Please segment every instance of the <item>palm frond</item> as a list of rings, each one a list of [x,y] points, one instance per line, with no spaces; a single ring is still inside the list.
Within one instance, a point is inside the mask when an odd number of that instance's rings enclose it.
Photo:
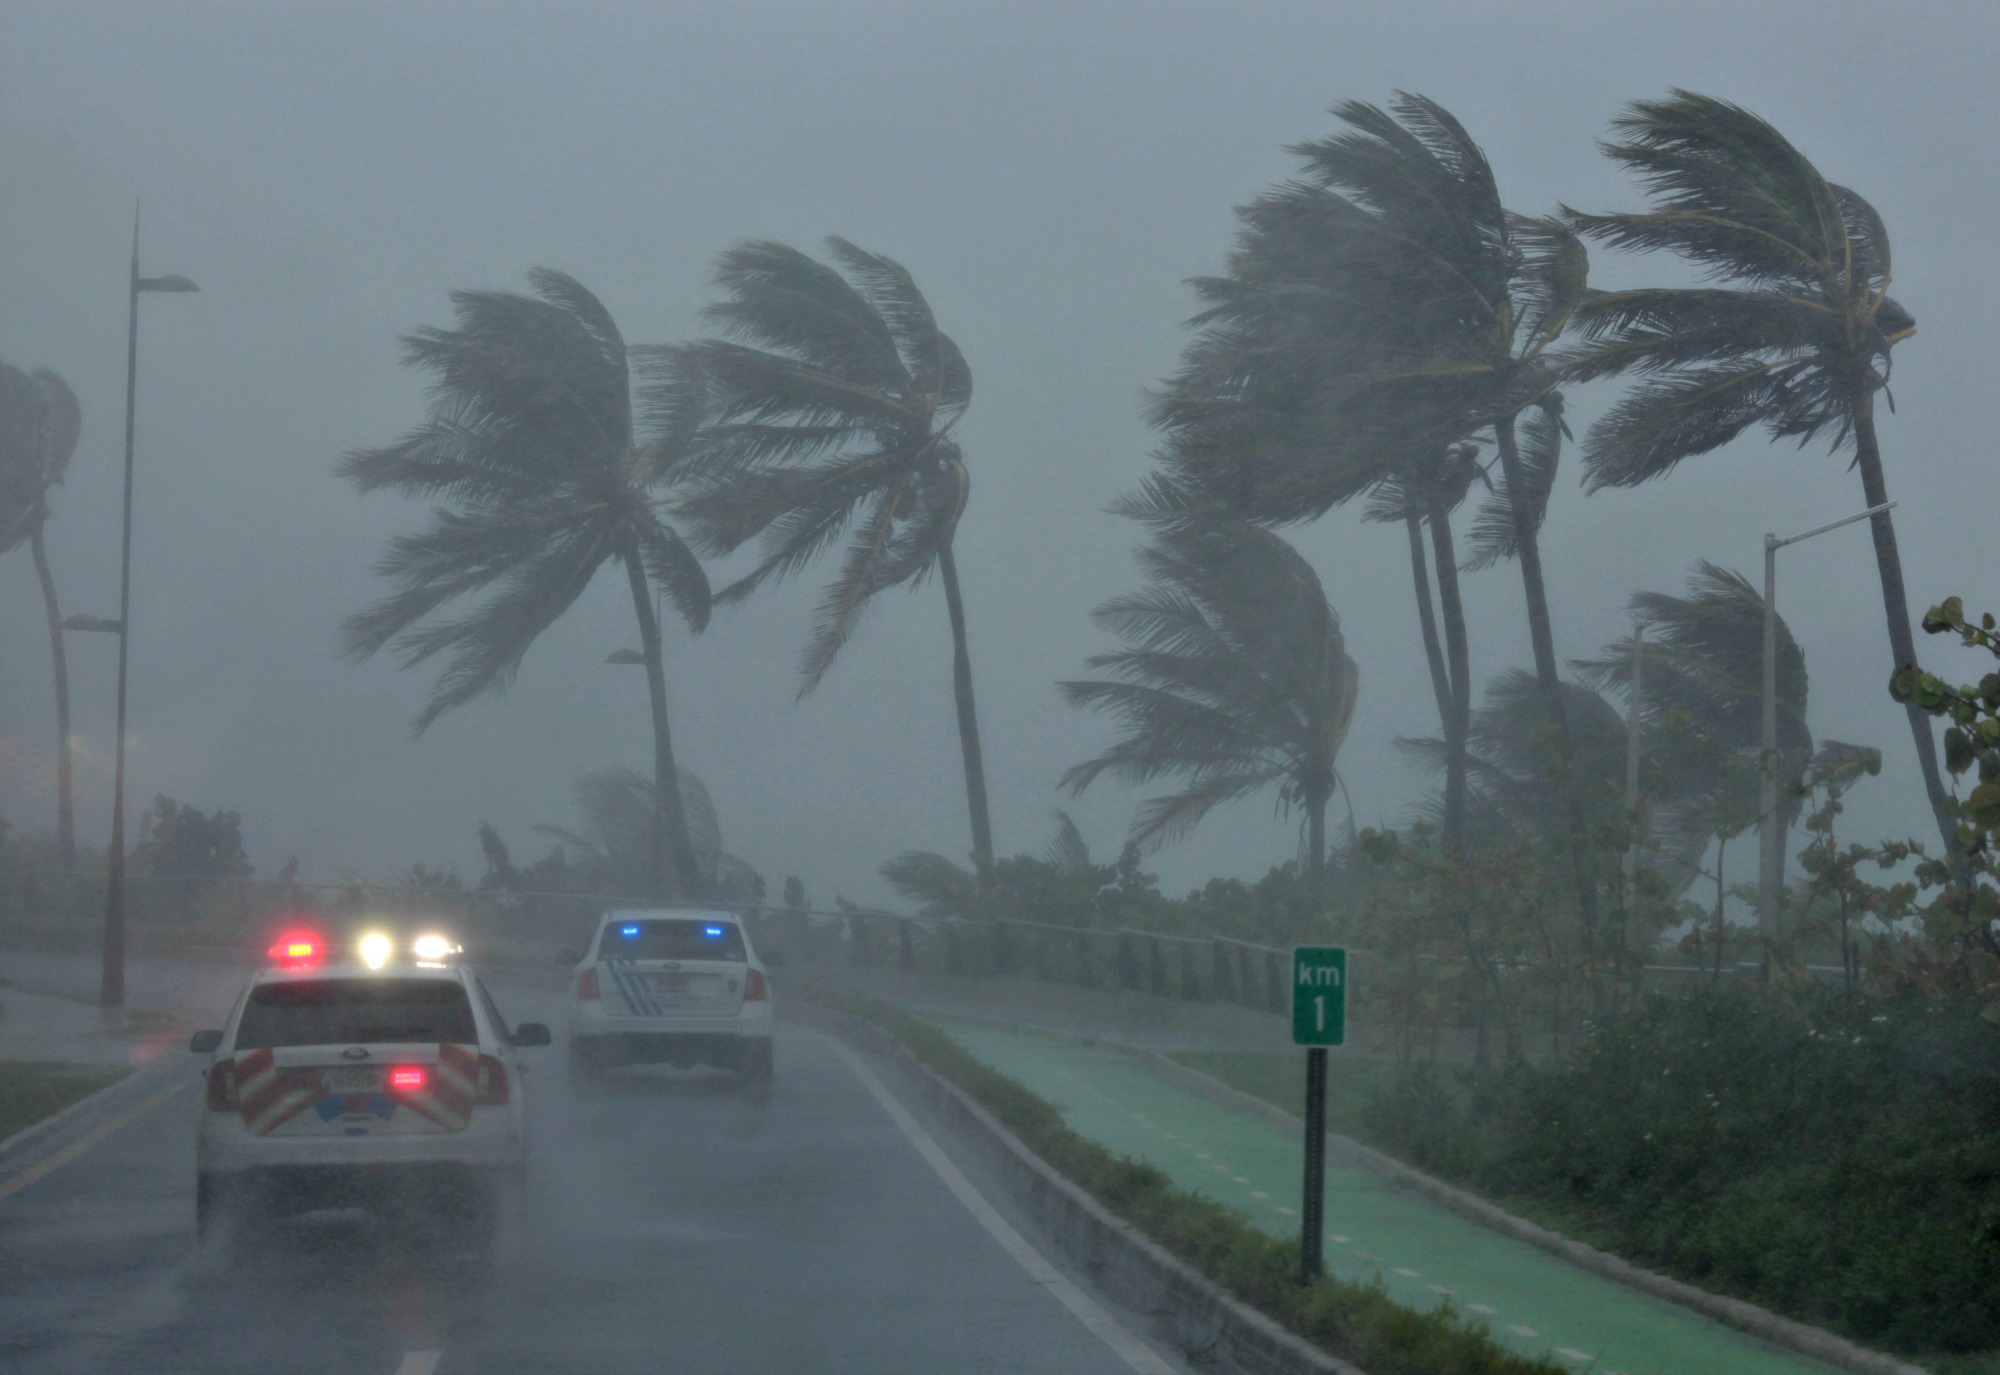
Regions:
[[[920,585],[952,538],[970,487],[963,455],[948,435],[971,398],[971,372],[907,270],[896,261],[834,236],[827,241],[834,267],[778,242],[748,241],[726,251],[713,278],[726,294],[704,316],[729,336],[699,343],[709,416],[698,441],[702,454],[690,493],[679,506],[698,548],[724,554],[756,539],[762,557],[753,569],[716,595],[737,602],[767,582],[800,572],[845,539],[846,551],[818,606],[801,661],[801,696],[816,686],[850,638],[871,598],[890,587]]]
[[[1554,490],[1565,426],[1562,416],[1563,396],[1552,392],[1522,416],[1517,438],[1530,528],[1539,532]],[[1476,571],[1518,557],[1519,549],[1513,494],[1503,472],[1495,476],[1492,493],[1475,518],[1467,538],[1469,556],[1463,565],[1465,571]]]
[[[1092,865],[1087,844],[1073,819],[1067,811],[1058,808],[1054,813],[1058,823],[1056,834],[1044,851],[1044,858],[1059,870],[1071,874],[1087,875],[1092,871]]]
[[[973,874],[942,856],[927,851],[909,851],[886,862],[878,870],[904,898],[918,904],[918,915],[929,918],[960,915],[972,906],[977,896],[977,881]]]

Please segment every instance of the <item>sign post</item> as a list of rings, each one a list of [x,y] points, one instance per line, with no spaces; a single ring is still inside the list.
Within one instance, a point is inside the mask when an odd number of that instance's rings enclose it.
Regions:
[[[1307,1048],[1307,1065],[1300,1282],[1307,1284],[1323,1273],[1327,1047],[1344,1044],[1347,983],[1347,951],[1340,947],[1297,947],[1294,951],[1292,987],[1293,1043]]]

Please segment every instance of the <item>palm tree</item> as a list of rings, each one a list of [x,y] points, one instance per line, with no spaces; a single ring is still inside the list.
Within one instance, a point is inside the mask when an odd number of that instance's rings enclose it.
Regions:
[[[52,652],[58,729],[57,810],[59,850],[64,869],[73,868],[76,861],[70,711],[66,655],[58,599],[45,547],[45,527],[51,513],[50,499],[54,488],[64,482],[81,433],[81,410],[76,396],[65,380],[48,368],[30,374],[0,363],[0,555],[27,541],[41,586]]]
[[[510,685],[533,641],[573,604],[608,560],[623,563],[639,625],[651,696],[657,817],[652,840],[652,891],[657,900],[700,895],[705,885],[680,794],[668,720],[660,627],[654,612],[652,583],[660,584],[693,633],[706,627],[711,596],[702,566],[655,509],[662,491],[682,475],[703,387],[687,353],[673,349],[634,350],[648,379],[635,417],[627,348],[611,316],[591,293],[563,272],[531,271],[532,296],[492,291],[454,291],[455,329],[424,328],[407,337],[406,361],[434,375],[428,419],[392,447],[348,453],[338,468],[362,493],[383,489],[440,502],[424,530],[393,539],[375,569],[395,586],[389,597],[345,623],[345,649],[363,661],[392,644],[408,668],[447,651],[451,655],[413,729],[420,734],[445,712]],[[484,592],[484,600],[448,615],[450,604]]]
[[[1178,837],[1220,804],[1275,786],[1282,806],[1305,811],[1308,867],[1323,874],[1326,862],[1325,811],[1337,781],[1336,760],[1354,711],[1359,670],[1346,652],[1338,618],[1311,567],[1282,538],[1242,521],[1160,532],[1138,555],[1152,587],[1105,602],[1092,618],[1127,647],[1090,658],[1089,668],[1109,670],[1111,678],[1062,682],[1059,689],[1070,704],[1110,712],[1125,732],[1108,751],[1065,772],[1063,786],[1078,795],[1102,774],[1140,785],[1173,774],[1189,780],[1183,791],[1146,801],[1135,818],[1130,842],[1148,848]]]
[[[1207,330],[1155,417],[1175,434],[1168,461],[1201,474],[1198,485],[1252,518],[1272,522],[1311,518],[1380,482],[1413,455],[1436,453],[1476,437],[1490,441],[1498,454],[1508,553],[1520,562],[1541,701],[1561,740],[1569,736],[1537,539],[1547,493],[1516,432],[1523,418],[1553,412],[1559,375],[1549,354],[1584,289],[1588,261],[1578,238],[1560,220],[1519,215],[1505,209],[1486,157],[1455,117],[1428,98],[1399,93],[1388,110],[1352,100],[1334,108],[1346,131],[1295,147],[1303,174],[1250,206],[1228,277],[1197,283],[1210,307],[1201,319]],[[1586,860],[1581,807],[1573,807],[1566,826],[1587,941],[1595,925],[1595,886]]]
[[[696,345],[713,389],[700,464],[680,508],[703,550],[721,555],[761,538],[763,559],[749,573],[717,594],[718,601],[738,601],[769,580],[799,572],[854,527],[837,572],[823,595],[801,662],[801,697],[816,688],[875,594],[897,585],[918,585],[935,569],[943,585],[954,651],[953,683],[976,870],[982,887],[992,882],[993,844],[962,597],[952,544],[969,494],[969,475],[960,447],[951,437],[971,398],[971,373],[957,345],[939,329],[926,299],[901,264],[830,236],[828,250],[844,273],[782,243],[747,240],[723,254],[713,279],[726,295],[704,313],[729,336]]]
[[[1763,597],[1742,575],[1702,560],[1690,576],[1685,596],[1654,592],[1637,593],[1629,603],[1633,615],[1647,622],[1649,639],[1639,720],[1647,745],[1642,781],[1655,850],[1674,857],[1672,865],[1692,866],[1713,838],[1716,848],[1714,923],[1718,954],[1723,932],[1727,844],[1758,821],[1760,748]],[[1807,722],[1808,680],[1804,654],[1782,617],[1777,617],[1778,824],[1787,833],[1802,809],[1800,781],[1814,757],[1813,737]],[[1630,642],[1607,644],[1596,656],[1572,662],[1584,681],[1604,692],[1629,691]]]
[[[1618,141],[1603,145],[1606,155],[1635,174],[1656,205],[1646,213],[1569,216],[1576,230],[1622,249],[1675,253],[1701,270],[1715,285],[1591,293],[1576,313],[1586,343],[1569,362],[1570,375],[1582,380],[1632,371],[1642,379],[1590,429],[1584,449],[1589,488],[1634,486],[1667,474],[1683,459],[1718,448],[1753,426],[1803,444],[1825,435],[1836,452],[1851,445],[1868,507],[1888,501],[1874,414],[1875,394],[1887,387],[1892,347],[1915,332],[1914,317],[1890,296],[1891,248],[1884,221],[1861,195],[1829,181],[1770,124],[1738,105],[1677,89],[1665,100],[1635,102],[1612,125]],[[1872,531],[1894,668],[1916,662],[1896,535],[1888,511],[1872,517]],[[1949,850],[1957,831],[1947,807],[1928,716],[1910,705],[1909,724],[1932,810]]]

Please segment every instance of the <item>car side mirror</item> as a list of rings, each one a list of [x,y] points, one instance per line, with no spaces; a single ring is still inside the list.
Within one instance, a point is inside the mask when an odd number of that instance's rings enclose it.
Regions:
[[[768,967],[775,968],[784,966],[786,962],[785,957],[781,951],[771,950],[763,953],[761,957],[763,963]]]
[[[581,952],[575,948],[565,947],[556,952],[554,959],[555,965],[574,965],[581,962],[582,958]]]
[[[218,1049],[223,1039],[223,1031],[211,1030],[198,1030],[192,1034],[189,1041],[190,1052],[206,1054],[212,1053]]]
[[[552,1044],[552,1036],[549,1028],[544,1023],[524,1022],[516,1025],[510,1039],[512,1045],[517,1048],[540,1047]]]

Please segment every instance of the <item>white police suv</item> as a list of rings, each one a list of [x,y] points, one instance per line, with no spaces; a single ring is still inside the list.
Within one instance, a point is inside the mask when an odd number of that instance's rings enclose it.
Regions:
[[[520,1048],[550,1044],[546,1026],[524,1022],[510,1031],[477,974],[453,961],[458,948],[442,936],[425,935],[406,945],[382,931],[364,935],[350,960],[334,961],[318,933],[291,932],[271,948],[272,966],[257,973],[239,996],[224,1029],[196,1032],[189,1048],[210,1055],[197,1134],[197,1228],[205,1237],[224,1213],[278,1214],[355,1205],[382,1213],[449,1212],[492,1224],[516,1206],[527,1147]]]
[[[748,930],[729,912],[697,909],[612,910],[601,918],[592,942],[575,969],[572,981],[570,1050],[573,1072],[586,1077],[605,1069],[660,1062],[683,1068],[703,1064],[733,1070],[753,1085],[768,1083],[772,1075],[772,1002],[767,970],[754,951]]]

